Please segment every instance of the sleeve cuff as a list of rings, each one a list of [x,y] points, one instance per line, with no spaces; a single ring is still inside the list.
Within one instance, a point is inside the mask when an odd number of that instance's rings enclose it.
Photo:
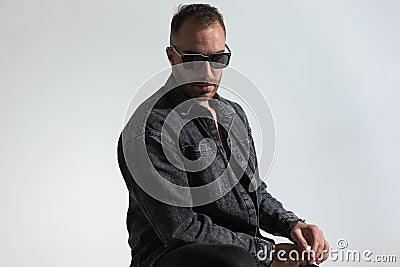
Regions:
[[[300,218],[295,219],[287,220],[286,222],[287,228],[286,226],[285,233],[287,238],[294,243],[296,243],[296,241],[292,238],[291,234],[291,230],[294,224],[300,221],[303,222],[305,222],[305,220]]]

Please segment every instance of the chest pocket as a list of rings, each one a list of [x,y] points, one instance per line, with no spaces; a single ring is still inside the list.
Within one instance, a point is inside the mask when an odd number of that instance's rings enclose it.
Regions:
[[[186,159],[191,160],[198,160],[203,157],[207,158],[216,154],[217,150],[216,145],[210,142],[202,142],[198,145],[200,146],[190,145],[186,145],[182,147],[182,152]]]
[[[208,184],[214,181],[220,174],[224,169],[222,159],[218,155],[218,150],[217,146],[213,143],[209,143],[202,141],[198,146],[192,145],[186,145],[182,147],[182,154],[185,158],[184,164],[185,166],[185,170],[188,176],[189,185],[193,187],[203,186]]]
[[[209,168],[215,161],[217,154],[217,147],[215,143],[211,140],[203,139],[198,146],[192,145],[186,145],[182,147],[182,153],[185,158],[185,165],[186,171],[193,172],[198,172],[205,171],[207,168],[210,172],[212,170]]]

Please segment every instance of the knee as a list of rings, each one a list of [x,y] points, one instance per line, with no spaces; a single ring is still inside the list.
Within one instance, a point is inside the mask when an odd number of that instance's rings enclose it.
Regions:
[[[246,250],[238,246],[232,245],[228,247],[227,246],[219,259],[219,265],[217,266],[230,267],[256,267],[256,261],[254,257]]]

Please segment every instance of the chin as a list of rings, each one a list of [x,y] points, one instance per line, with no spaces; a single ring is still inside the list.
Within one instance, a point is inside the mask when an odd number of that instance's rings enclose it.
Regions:
[[[184,88],[184,92],[191,97],[200,97],[213,98],[217,90],[218,86],[219,85],[205,86],[200,86],[195,84],[191,84],[191,85]]]
[[[212,91],[214,92],[209,92],[205,94],[199,96],[210,98],[213,98],[216,92]]]

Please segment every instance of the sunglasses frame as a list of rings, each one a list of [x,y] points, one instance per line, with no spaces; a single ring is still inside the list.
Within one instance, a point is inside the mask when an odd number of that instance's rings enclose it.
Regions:
[[[225,46],[227,48],[228,52],[221,52],[213,53],[208,56],[201,54],[183,54],[178,51],[174,45],[170,45],[169,47],[171,48],[181,57],[182,63],[188,63],[195,62],[197,61],[187,61],[185,62],[185,57],[190,56],[194,56],[201,57],[203,62],[206,61],[208,61],[213,69],[221,69],[227,67],[229,64],[231,55],[231,51],[228,45],[226,43]],[[226,64],[219,63],[217,62],[211,61],[211,57],[217,55],[228,55],[228,60]],[[223,66],[220,68],[216,68],[212,67],[214,62],[215,63],[216,63]],[[185,69],[197,69],[195,68],[188,68],[187,65],[183,64]]]

